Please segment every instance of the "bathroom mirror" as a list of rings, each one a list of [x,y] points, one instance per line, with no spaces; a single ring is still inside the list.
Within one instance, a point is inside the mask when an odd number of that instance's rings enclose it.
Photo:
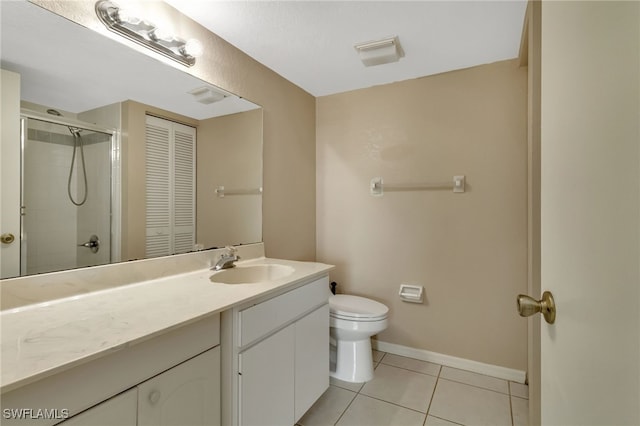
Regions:
[[[4,82],[5,70],[19,76],[19,106],[14,117],[3,107],[2,126],[9,120],[20,120],[21,138],[2,138],[4,175],[9,168],[17,170],[14,182],[20,201],[3,185],[0,200],[3,211],[18,212],[18,228],[7,229],[4,218],[0,234],[16,236],[13,243],[2,243],[2,278],[61,270],[224,246],[260,242],[262,237],[262,109],[257,105],[142,53],[26,1],[0,3],[0,51]],[[149,138],[156,119],[173,134],[168,162],[157,165],[155,176],[149,171],[154,160]],[[158,178],[171,178],[161,210],[152,210],[159,198],[152,195]],[[193,129],[193,153],[186,153],[178,142],[183,134],[181,125]],[[160,250],[153,251],[157,240],[175,237],[175,241]],[[162,209],[167,209],[167,225],[152,223]],[[3,106],[12,92],[6,84],[2,89]],[[19,152],[8,168],[9,152]],[[204,103],[191,93],[204,91]],[[98,255],[93,256],[96,240],[100,243]],[[6,269],[17,258],[21,264]],[[17,250],[17,256],[5,256],[11,250]],[[86,203],[77,206],[87,193]],[[62,209],[54,210],[53,204],[60,204]],[[211,103],[211,97],[223,98]]]

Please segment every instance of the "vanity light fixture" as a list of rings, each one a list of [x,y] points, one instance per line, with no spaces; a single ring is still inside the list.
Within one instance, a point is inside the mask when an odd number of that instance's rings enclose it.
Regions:
[[[358,44],[354,46],[361,60],[365,66],[371,66],[389,63],[393,62],[397,62],[400,58],[404,56],[404,52],[400,44],[397,36],[387,38]]]
[[[195,64],[196,58],[203,50],[200,42],[194,39],[186,41],[164,31],[148,21],[134,16],[114,3],[108,0],[99,0],[95,5],[95,10],[99,19],[109,30],[178,62],[189,67]]]

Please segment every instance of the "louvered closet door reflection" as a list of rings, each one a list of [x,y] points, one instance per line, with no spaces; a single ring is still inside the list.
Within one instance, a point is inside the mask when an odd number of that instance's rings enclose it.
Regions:
[[[156,117],[147,116],[146,121],[146,242],[146,257],[153,257],[186,252],[192,250],[195,242],[195,145],[196,129]]]
[[[195,129],[174,123],[174,158],[173,205],[174,209],[173,224],[174,236],[173,240],[175,253],[183,253],[193,250],[195,241],[195,145]]]

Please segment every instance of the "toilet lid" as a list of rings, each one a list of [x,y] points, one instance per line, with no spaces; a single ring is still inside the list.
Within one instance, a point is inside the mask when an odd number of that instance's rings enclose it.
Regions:
[[[385,318],[388,312],[388,307],[381,303],[362,297],[350,295],[334,295],[329,298],[330,311],[332,315],[349,318],[371,319],[376,318]]]

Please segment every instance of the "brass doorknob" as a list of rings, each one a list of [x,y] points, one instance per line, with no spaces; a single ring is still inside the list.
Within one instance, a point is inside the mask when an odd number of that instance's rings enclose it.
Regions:
[[[15,239],[14,235],[10,233],[7,233],[0,235],[0,241],[4,244],[11,244]]]
[[[544,291],[541,301],[537,301],[529,296],[525,295],[518,295],[517,300],[517,308],[520,316],[527,317],[537,313],[542,313],[547,323],[552,324],[555,322],[556,312],[556,306],[552,294],[548,291]]]

